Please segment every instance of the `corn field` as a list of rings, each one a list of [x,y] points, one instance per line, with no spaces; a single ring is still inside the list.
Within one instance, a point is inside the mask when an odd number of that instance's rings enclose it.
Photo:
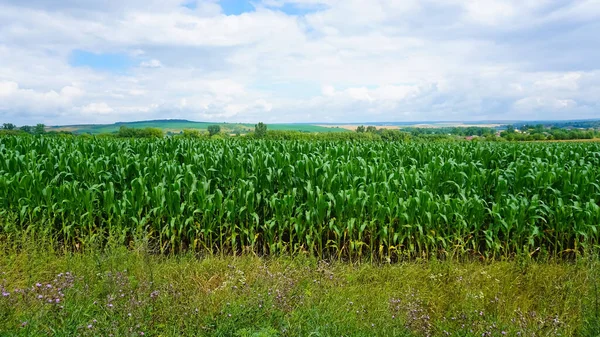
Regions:
[[[2,137],[0,142],[0,236],[6,238],[27,234],[44,235],[69,246],[115,239],[125,244],[140,238],[150,240],[164,252],[191,250],[213,254],[311,254],[324,258],[367,258],[383,260],[438,255],[512,256],[521,253],[545,252],[555,257],[598,249],[600,240],[600,143],[580,143],[509,144],[505,143],[401,143],[367,142],[208,140],[178,139],[134,140],[32,137]]]

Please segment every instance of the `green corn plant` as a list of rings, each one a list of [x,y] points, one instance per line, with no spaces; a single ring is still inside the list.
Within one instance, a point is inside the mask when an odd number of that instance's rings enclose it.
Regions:
[[[67,246],[94,244],[116,239],[126,244],[141,237],[148,238],[165,253],[192,249],[211,254],[296,254],[302,252],[325,258],[390,261],[395,259],[434,255],[505,257],[542,250],[555,256],[584,253],[599,246],[600,200],[600,143],[517,144],[489,143],[408,143],[317,141],[253,141],[242,139],[222,141],[190,139],[127,140],[100,138],[0,137],[0,236],[7,237],[29,233],[50,236]]]

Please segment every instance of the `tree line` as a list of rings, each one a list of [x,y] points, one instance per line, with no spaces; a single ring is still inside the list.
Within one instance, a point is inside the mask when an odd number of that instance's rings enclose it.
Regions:
[[[255,125],[254,129],[243,136],[249,139],[291,140],[331,140],[354,141],[364,140],[371,141],[405,141],[409,140],[424,141],[455,141],[460,140],[509,141],[571,140],[600,138],[600,130],[590,129],[563,128],[554,126],[550,127],[539,124],[534,125],[524,124],[517,129],[514,125],[507,125],[502,132],[494,128],[473,126],[469,127],[404,128],[394,129],[360,125],[352,132],[326,132],[314,133],[286,130],[268,130],[268,126],[261,122]],[[148,127],[144,128],[134,128],[122,125],[117,132],[100,134],[99,137],[133,138],[157,138],[164,137],[165,133],[159,128]],[[33,126],[26,125],[19,127],[11,123],[4,123],[0,129],[0,134],[61,135],[73,134],[68,131],[47,131],[45,125],[40,123]],[[195,129],[185,129],[179,133],[166,132],[167,136],[190,138],[210,138],[217,139],[230,137],[229,133],[223,132],[220,125],[215,124],[208,126],[206,131]],[[234,136],[240,136],[239,131],[235,131]]]
[[[18,128],[15,124],[11,123],[3,123],[2,128],[3,131],[8,132],[17,133],[22,132],[20,133],[35,134],[42,134],[46,133],[46,128],[45,124],[40,124],[42,123],[37,124],[34,126],[24,125]]]
[[[564,128],[554,126],[552,127],[547,127],[541,124],[534,125],[526,124],[517,129],[510,124],[505,131],[501,132],[500,136],[509,141],[530,141],[553,140],[566,140],[589,139],[600,137],[600,131],[592,128],[588,129]]]

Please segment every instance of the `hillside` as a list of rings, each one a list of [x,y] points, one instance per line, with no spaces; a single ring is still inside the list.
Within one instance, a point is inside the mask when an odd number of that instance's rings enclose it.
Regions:
[[[207,130],[209,125],[219,125],[223,131],[232,133],[236,132],[245,133],[252,131],[254,128],[254,124],[233,123],[220,123],[198,122],[186,120],[170,119],[172,120],[158,120],[127,122],[119,122],[112,124],[93,124],[71,125],[52,126],[48,127],[48,131],[68,131],[80,134],[88,133],[89,134],[112,133],[117,131],[122,126],[133,128],[143,128],[150,127],[159,128],[166,132],[178,133],[185,129]],[[348,130],[342,128],[331,126],[322,126],[310,124],[268,124],[269,130],[291,130],[305,132],[347,132]]]

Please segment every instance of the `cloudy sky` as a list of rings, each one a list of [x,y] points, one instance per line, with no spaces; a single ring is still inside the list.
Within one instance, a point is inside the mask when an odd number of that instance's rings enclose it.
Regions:
[[[21,125],[41,122],[49,125],[180,118],[202,121],[257,122],[329,122],[554,119],[600,118],[600,0],[212,0],[0,0],[0,121]]]

